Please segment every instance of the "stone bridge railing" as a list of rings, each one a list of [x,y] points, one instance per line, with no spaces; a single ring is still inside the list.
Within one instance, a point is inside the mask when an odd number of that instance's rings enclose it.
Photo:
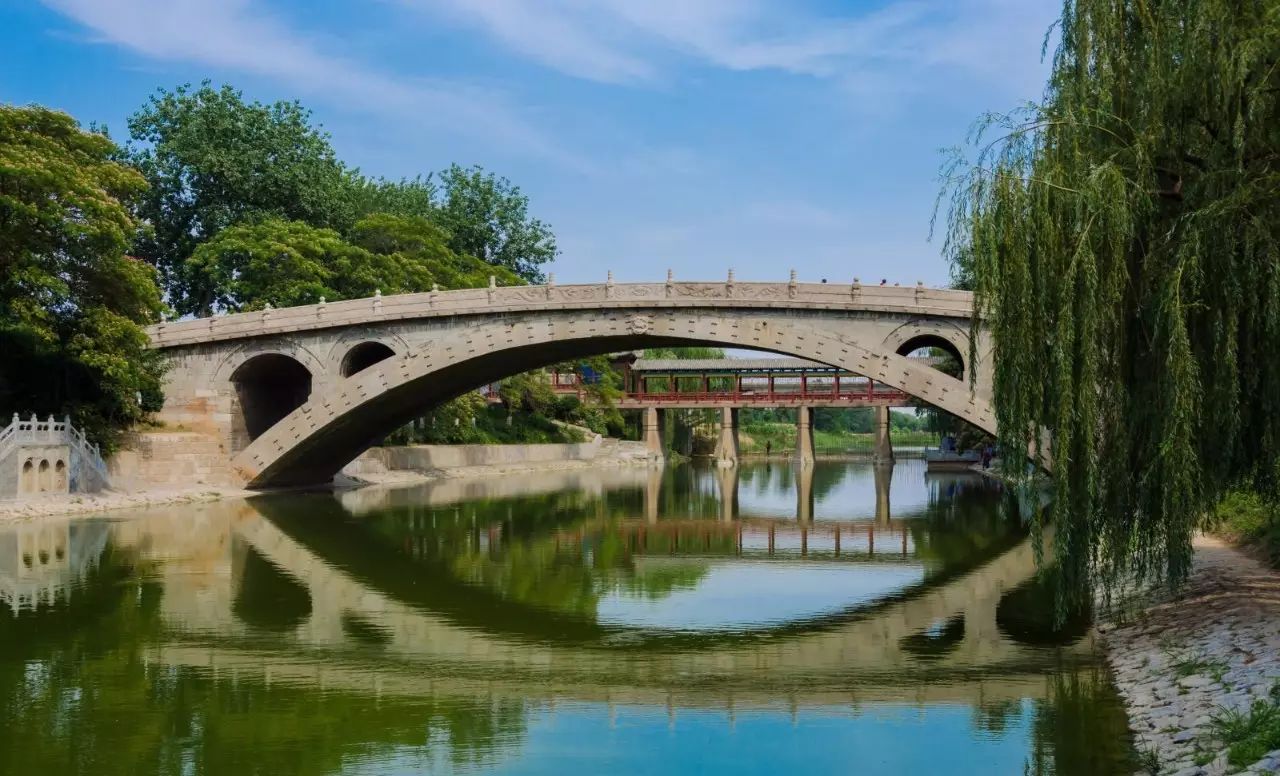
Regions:
[[[669,276],[666,282],[618,284],[611,279],[602,284],[556,285],[553,279],[546,285],[479,288],[373,297],[242,313],[152,325],[148,330],[154,347],[167,348],[372,323],[436,317],[486,315],[542,309],[565,310],[598,308],[604,305],[619,308],[654,307],[698,307],[777,308],[862,311],[967,318],[972,315],[972,296],[969,292],[925,287],[921,284],[911,287],[824,283],[799,283],[793,278],[789,283],[737,282],[731,276],[724,282],[676,282]]]

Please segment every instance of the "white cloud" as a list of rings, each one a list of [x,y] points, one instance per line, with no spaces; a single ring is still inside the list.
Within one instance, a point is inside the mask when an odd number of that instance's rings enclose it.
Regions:
[[[444,127],[463,127],[468,132],[489,132],[498,141],[517,144],[531,152],[575,165],[579,164],[532,127],[499,94],[462,83],[394,76],[342,55],[340,42],[300,33],[281,18],[264,11],[246,0],[44,0],[47,5],[90,30],[94,42],[122,47],[151,59],[189,63],[270,78],[304,94],[324,96],[360,110],[406,117]]]
[[[462,0],[400,0],[408,6],[481,30],[518,54],[575,77],[614,83],[654,81],[680,65],[671,55],[734,71],[772,70],[862,84],[890,79],[906,85],[927,71],[954,70],[1021,89],[1042,79],[1043,73],[1024,64],[1035,60],[1044,32],[1060,7],[1054,0],[900,0],[860,14],[828,16],[808,11],[796,0]]]

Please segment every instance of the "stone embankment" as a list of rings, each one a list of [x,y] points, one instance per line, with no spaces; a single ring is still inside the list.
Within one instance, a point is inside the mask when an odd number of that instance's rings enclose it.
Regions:
[[[342,474],[357,483],[403,483],[445,478],[475,477],[539,471],[561,471],[588,468],[623,466],[646,466],[655,463],[643,444],[597,436],[588,442],[571,444],[453,445],[419,445],[371,448],[346,467]]]
[[[56,515],[81,514],[250,496],[254,493],[238,486],[231,478],[226,454],[213,439],[192,432],[154,432],[136,435],[109,463],[112,489],[98,493],[75,493],[14,500],[0,500],[0,521]],[[596,437],[584,444],[419,446],[372,448],[350,465],[334,484],[345,487],[373,484],[408,484],[443,479],[468,478],[607,467],[644,466],[654,463],[643,443]]]
[[[1260,774],[1280,773],[1280,749],[1253,752],[1245,762],[1229,763],[1229,743],[1223,739],[1223,721],[1247,719],[1256,705],[1264,709],[1280,702],[1280,698],[1280,574],[1211,537],[1198,537],[1190,584],[1174,598],[1151,599],[1125,607],[1125,613],[1099,625],[1119,689],[1127,704],[1136,747],[1146,773],[1206,776],[1234,773]]]

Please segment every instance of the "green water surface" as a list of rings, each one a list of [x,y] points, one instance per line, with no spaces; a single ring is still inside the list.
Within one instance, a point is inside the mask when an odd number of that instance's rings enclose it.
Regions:
[[[50,518],[0,526],[0,774],[816,773],[1117,774],[1135,770],[1124,715],[1086,623],[1079,618],[1055,629],[1047,586],[1038,582],[1022,506],[981,476],[927,474],[921,461],[904,460],[890,468],[828,460],[800,472],[783,463],[545,473],[402,488],[271,496],[87,518]]]

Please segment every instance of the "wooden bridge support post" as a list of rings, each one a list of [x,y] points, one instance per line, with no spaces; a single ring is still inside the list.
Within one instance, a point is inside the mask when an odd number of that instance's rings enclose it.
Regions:
[[[721,410],[721,419],[719,437],[715,453],[715,458],[718,466],[725,467],[732,467],[737,465],[739,448],[737,425],[738,410],[723,406]]]
[[[878,406],[874,409],[876,413],[875,432],[875,441],[873,458],[876,463],[884,463],[891,464],[895,461],[890,434],[890,408],[886,406]]]
[[[799,406],[797,410],[797,438],[795,456],[795,463],[802,468],[812,465],[815,459],[815,449],[811,425],[812,419],[812,408],[807,406]]]
[[[663,447],[663,420],[661,411],[653,407],[648,407],[643,412],[643,425],[644,439],[649,457],[651,461],[660,462],[665,458]]]

